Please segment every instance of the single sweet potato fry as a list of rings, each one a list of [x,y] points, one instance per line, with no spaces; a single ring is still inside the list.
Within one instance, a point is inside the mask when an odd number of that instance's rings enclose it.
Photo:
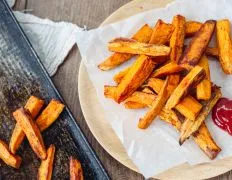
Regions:
[[[6,143],[1,140],[0,141],[0,159],[1,159],[8,165],[14,168],[18,169],[20,166],[22,161],[21,157],[20,157],[16,155],[11,154]]]
[[[70,180],[84,180],[83,171],[81,165],[81,163],[77,160],[72,157],[70,159]]]
[[[157,97],[156,98],[152,103],[151,107],[143,118],[140,118],[138,125],[139,128],[142,129],[146,129],[152,122],[160,112],[165,104],[166,101],[168,97],[168,93],[169,94],[167,89],[169,82],[169,78],[167,78]]]
[[[134,56],[133,54],[115,53],[112,54],[112,55],[108,57],[105,61],[98,65],[98,68],[104,71],[112,69],[118,66],[127,61]],[[132,40],[133,39],[139,42],[147,43],[149,42],[153,31],[151,27],[147,24],[146,24],[140,28],[137,32],[137,33],[132,36]]]
[[[115,75],[114,76],[113,78],[116,83],[119,84],[121,81],[129,71],[131,67],[127,67],[127,68],[121,71]]]
[[[183,144],[185,140],[189,138],[192,134],[196,132],[199,128],[210,112],[214,106],[221,97],[222,95],[220,89],[217,87],[213,87],[212,90],[212,95],[210,100],[204,102],[203,107],[200,113],[197,117],[195,121],[189,120],[191,119],[186,119],[183,124],[181,128],[181,132],[179,142],[181,144]]]
[[[202,107],[202,106],[196,99],[189,95],[188,95],[175,106],[175,109],[179,111],[182,115],[186,117],[186,118],[191,120],[194,121],[199,113]]]
[[[10,141],[9,148],[12,154],[15,154],[17,150],[21,144],[25,136],[25,134],[18,123],[16,123],[15,127],[12,134]],[[32,118],[34,119],[38,114],[42,108],[44,104],[44,101],[34,96],[31,96],[28,100],[25,106],[25,110],[26,108],[30,113]]]
[[[169,41],[174,30],[174,26],[172,24],[168,24],[159,19],[156,24],[153,30],[153,32],[151,38],[149,42],[151,44],[162,44],[164,45]]]
[[[146,84],[145,83],[145,88],[147,86],[151,88],[158,94],[160,91],[164,83],[164,80],[157,78],[149,78]]]
[[[196,89],[196,93],[197,99],[204,100],[209,100],[211,96],[211,86],[210,71],[209,67],[208,58],[204,55],[203,55],[199,63],[198,64],[200,67],[204,68],[206,75],[204,79],[197,85]]]
[[[63,110],[65,106],[58,100],[52,99],[48,105],[42,112],[38,118],[36,119],[36,123],[38,126],[41,132],[42,132],[46,129],[55,121],[56,121],[59,116]]]
[[[140,87],[149,76],[153,70],[156,65],[156,63],[149,57],[144,55],[140,55],[142,56],[139,56],[135,62],[134,62],[129,71],[118,86],[115,92],[115,101],[119,103],[123,101],[133,93],[139,87]]]
[[[29,114],[24,108],[20,108],[13,113],[13,115],[15,119],[19,124],[26,135],[29,142],[33,150],[37,155],[39,158],[43,160],[46,159],[46,151],[42,137],[40,131],[38,127]]]
[[[202,23],[195,21],[187,21],[185,25],[185,36],[188,37],[193,37],[191,36],[195,35],[195,33],[199,31],[201,27]]]
[[[191,70],[182,80],[171,95],[166,104],[166,108],[169,109],[171,109],[175,107],[179,102],[184,95],[186,95],[186,94],[191,86],[195,86],[204,78],[205,74],[205,72],[203,68],[199,66],[195,66],[195,67],[191,69]]]
[[[204,53],[210,41],[214,31],[215,27],[216,21],[212,20],[208,20],[201,26],[200,30],[196,33],[188,46],[185,50],[183,56],[180,58],[179,63],[180,64],[189,64],[187,65],[195,66],[199,61],[201,57]]]
[[[54,158],[55,152],[55,147],[52,143],[52,146],[51,144],[47,151],[47,158],[44,160],[42,160],[41,164],[38,171],[38,178],[36,179],[41,180],[50,180],[52,179],[53,165]]]
[[[172,24],[175,28],[173,33],[172,34],[170,41],[170,49],[171,47],[170,60],[171,62],[175,62],[177,63],[182,54],[184,44],[185,32],[185,17],[184,17],[180,15],[177,15],[173,17]]]
[[[114,99],[114,95],[116,91],[117,87],[115,86],[111,86],[105,85],[104,88],[104,95],[107,99],[108,98]]]
[[[218,58],[219,56],[219,49],[215,47],[207,47],[205,53],[207,56],[212,56],[210,57]]]
[[[151,56],[156,57],[164,56],[168,56],[170,52],[170,47],[163,45],[156,45],[144,43],[139,42],[131,39],[125,38],[116,38],[109,42],[108,47],[109,50],[114,52],[123,53],[135,54]],[[154,60],[160,61],[159,58],[155,58]]]
[[[183,68],[185,67],[180,66],[174,62],[171,62],[163,66],[158,69],[157,69],[152,73],[151,77],[154,78],[161,77],[172,74],[177,73],[185,69]]]
[[[217,43],[219,50],[219,57],[220,63],[225,74],[232,74],[232,44],[230,34],[230,23],[228,19],[223,19],[225,20],[221,20],[217,21],[216,27]]]

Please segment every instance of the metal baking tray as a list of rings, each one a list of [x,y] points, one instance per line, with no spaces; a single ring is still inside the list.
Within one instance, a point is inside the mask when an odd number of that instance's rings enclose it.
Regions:
[[[12,116],[12,112],[18,108],[24,106],[30,95],[34,95],[43,98],[48,103],[51,98],[62,99],[40,61],[39,58],[18,23],[5,0],[0,0],[0,139],[1,139],[8,143],[15,125],[15,121]],[[58,120],[49,128],[43,133],[44,140],[47,148],[50,144],[55,144],[56,148],[53,175],[53,179],[69,179],[69,158],[71,155],[77,157],[81,162],[83,167],[85,179],[97,179],[101,180],[110,179],[108,175],[99,161],[73,117],[68,108],[66,108]],[[6,165],[0,160],[0,179],[8,179],[6,180],[17,179],[36,179],[38,168],[40,164],[40,160],[35,155],[32,151],[27,141],[25,141],[21,146],[17,154],[22,157],[23,162],[19,170],[16,170]]]

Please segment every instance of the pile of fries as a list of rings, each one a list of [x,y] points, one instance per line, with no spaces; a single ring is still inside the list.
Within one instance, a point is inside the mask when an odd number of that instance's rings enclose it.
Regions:
[[[17,122],[13,131],[10,141],[9,146],[4,142],[0,139],[0,158],[8,165],[14,168],[19,169],[22,161],[22,158],[15,154],[17,151],[24,139],[26,137],[32,149],[36,153],[37,157],[41,159],[41,164],[38,171],[38,180],[50,180],[52,176],[54,156],[55,156],[55,147],[53,144],[46,150],[43,139],[41,133],[49,127],[56,121],[63,110],[64,106],[59,100],[52,99],[45,109],[41,112],[44,105],[44,101],[32,95],[28,100],[24,108],[20,108],[13,113],[14,118]],[[70,179],[79,179],[75,177],[77,177],[81,180],[83,177],[82,169],[79,161],[72,158],[70,160]]]
[[[222,97],[220,88],[211,83],[208,56],[211,56],[219,60],[223,71],[227,74],[232,74],[232,43],[230,37],[230,22],[226,19],[217,21],[213,20],[208,20],[203,23],[194,21],[186,21],[186,18],[180,15],[174,16],[171,24],[166,23],[162,20],[158,20],[153,28],[146,24],[139,29],[131,38],[118,38],[114,39],[108,43],[108,49],[114,53],[97,67],[104,71],[110,70],[122,64],[135,56],[137,56],[132,65],[121,71],[114,76],[115,86],[105,85],[104,90],[105,97],[110,98],[119,103],[124,102],[125,108],[132,109],[149,107],[147,113],[138,120],[138,128],[142,129],[146,129],[158,115],[162,120],[170,124],[180,132],[179,144],[183,144],[191,135],[195,142],[205,153],[210,159],[214,159],[221,150],[219,146],[214,141],[204,121],[216,103]],[[217,47],[207,47],[215,31],[217,39]],[[185,44],[187,38],[191,38],[189,43]]]

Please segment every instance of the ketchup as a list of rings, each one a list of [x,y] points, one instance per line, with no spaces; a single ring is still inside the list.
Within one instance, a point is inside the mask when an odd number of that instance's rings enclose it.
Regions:
[[[212,111],[212,118],[215,124],[220,128],[226,131],[231,135],[232,135],[232,100],[225,98],[220,98],[217,103],[214,107]]]

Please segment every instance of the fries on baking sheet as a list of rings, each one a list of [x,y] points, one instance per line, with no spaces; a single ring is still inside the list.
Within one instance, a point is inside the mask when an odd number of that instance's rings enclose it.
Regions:
[[[17,122],[16,124],[12,134],[9,145],[9,150],[10,148],[11,153],[15,154],[17,150],[21,144],[25,136],[25,134],[21,128],[21,127]],[[25,109],[29,111],[27,112],[30,112],[32,118],[34,119],[38,114],[41,110],[44,104],[44,101],[34,96],[31,96],[28,100],[25,106]]]
[[[37,179],[40,180],[50,180],[52,179],[53,165],[54,158],[55,152],[55,147],[52,143],[52,146],[51,144],[47,151],[47,158],[44,160],[42,160],[40,167],[39,167]]]
[[[21,157],[20,157],[16,155],[11,154],[10,150],[9,149],[7,144],[1,140],[0,141],[0,159],[6,163],[8,165],[14,168],[18,169],[20,166],[22,161]]]
[[[116,38],[108,43],[109,50],[119,54],[124,53],[133,56],[138,55],[138,58],[134,61],[132,65],[117,73],[113,78],[115,85],[111,86],[105,84],[104,91],[105,97],[112,99],[119,103],[124,102],[124,107],[128,109],[133,109],[148,108],[147,113],[139,121],[138,128],[142,129],[146,129],[157,116],[162,120],[170,124],[180,132],[180,137],[179,142],[182,143],[191,136],[195,142],[200,148],[210,159],[214,159],[221,150],[212,137],[204,121],[214,106],[221,96],[221,92],[219,88],[211,82],[209,62],[208,57],[218,58],[224,72],[228,74],[232,73],[232,60],[230,61],[232,54],[232,46],[230,36],[229,20],[207,20],[204,23],[192,20],[187,20],[183,15],[175,15],[170,25],[160,19],[156,22],[153,29],[144,24],[143,28],[147,29],[147,34],[146,43],[144,40],[144,30],[140,35],[138,32],[136,38]],[[216,30],[217,46],[208,47],[210,41],[215,31]],[[191,38],[185,46],[185,38]],[[137,37],[141,36],[141,40]],[[121,62],[124,62],[123,57]]]
[[[70,160],[70,180],[84,180],[83,171],[83,169],[82,169],[80,161],[79,161],[73,157],[71,157]]]

